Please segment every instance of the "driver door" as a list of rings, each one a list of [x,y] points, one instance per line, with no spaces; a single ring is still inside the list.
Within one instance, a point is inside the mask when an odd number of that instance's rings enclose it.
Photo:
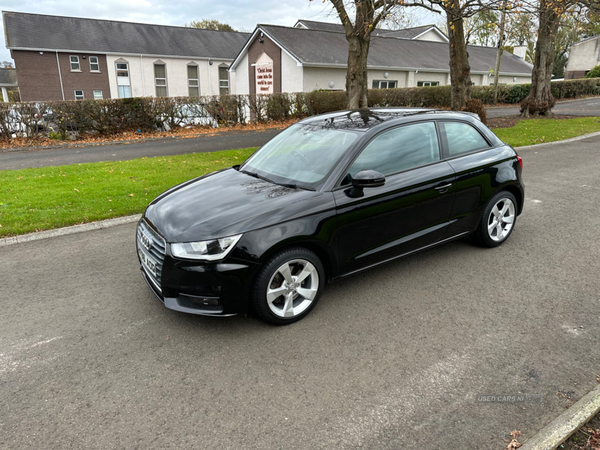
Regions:
[[[396,257],[434,243],[441,239],[448,226],[454,198],[453,183],[455,179],[453,168],[446,162],[441,160],[439,141],[435,122],[423,122],[406,125],[385,131],[370,141],[350,167],[344,184],[334,192],[337,212],[339,253],[341,274],[346,274]],[[386,176],[386,183],[380,187],[364,188],[364,196],[357,198],[351,196],[351,178],[363,169],[377,170]]]

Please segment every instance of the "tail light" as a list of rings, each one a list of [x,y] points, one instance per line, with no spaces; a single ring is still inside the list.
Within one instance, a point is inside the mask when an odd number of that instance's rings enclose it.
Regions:
[[[519,164],[521,168],[522,171],[523,169],[523,161],[522,159],[518,154],[517,157]]]

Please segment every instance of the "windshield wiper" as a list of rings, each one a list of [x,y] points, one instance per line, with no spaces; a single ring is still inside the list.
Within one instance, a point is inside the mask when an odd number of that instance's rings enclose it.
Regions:
[[[295,189],[301,189],[311,191],[316,191],[316,189],[309,187],[299,185],[291,183],[274,183],[281,186],[290,188]]]
[[[273,181],[269,179],[258,174],[258,173],[245,170],[240,170],[240,172],[244,173],[256,178],[266,181],[274,183]]]
[[[286,187],[294,189],[302,189],[312,191],[316,191],[316,189],[310,187],[302,186],[292,183],[278,183],[272,180],[258,174],[258,173],[245,170],[240,170],[240,172],[244,173],[259,179],[276,184],[280,186]]]

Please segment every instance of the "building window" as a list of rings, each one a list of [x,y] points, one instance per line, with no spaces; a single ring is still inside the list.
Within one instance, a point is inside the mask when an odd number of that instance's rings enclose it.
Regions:
[[[166,97],[167,95],[166,71],[166,66],[163,64],[155,64],[154,67],[155,80],[156,94],[157,97]]]
[[[75,90],[74,92],[75,96],[75,100],[82,100],[84,99],[84,95],[83,90]]]
[[[117,62],[116,65],[118,91],[119,98],[126,98],[131,97],[130,78],[129,80],[128,63],[126,62]]]
[[[229,93],[229,76],[228,67],[226,66],[220,66],[219,69],[219,85],[220,95],[228,95]]]
[[[91,56],[89,57],[90,71],[93,72],[99,72],[100,70],[99,65],[99,61],[97,56]]]
[[[71,71],[80,71],[80,69],[79,56],[75,55],[70,55],[70,61]]]
[[[103,98],[102,90],[94,90],[93,92],[94,100],[102,100]]]
[[[421,81],[417,82],[417,84],[418,87],[431,86],[439,86],[439,82],[435,81]]]
[[[373,84],[372,85],[373,89],[379,89],[396,88],[397,86],[397,81],[383,80],[373,80]]]
[[[187,65],[188,81],[188,94],[190,97],[199,96],[199,87],[198,70],[198,66],[194,65]]]

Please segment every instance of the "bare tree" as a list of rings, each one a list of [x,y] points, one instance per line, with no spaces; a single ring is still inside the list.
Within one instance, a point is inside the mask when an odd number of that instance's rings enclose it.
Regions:
[[[575,9],[587,11],[591,14],[600,11],[600,0],[540,0],[533,5],[537,7],[538,25],[538,37],[535,50],[535,56],[530,95],[521,103],[521,113],[524,117],[535,116],[552,116],[551,110],[555,103],[555,99],[551,92],[551,82],[556,54],[556,44],[560,23],[564,16]]]
[[[506,0],[502,6],[501,19],[499,33],[498,45],[495,70],[494,75],[494,82],[493,86],[494,94],[493,100],[494,106],[497,102],[499,75],[505,35],[505,29],[507,8],[507,4]]]
[[[344,0],[330,0],[334,7],[343,25],[348,46],[348,64],[346,80],[346,91],[349,109],[367,108],[368,104],[367,95],[368,86],[367,81],[367,63],[372,31],[385,19],[397,9],[402,2],[401,0],[353,0],[353,2],[344,2]],[[349,12],[353,9],[355,13],[354,20],[350,19]]]
[[[483,10],[496,8],[503,0],[414,0],[410,2],[405,2],[404,6],[417,6],[438,12],[442,12],[446,15],[447,30],[450,47],[450,61],[449,59],[451,82],[451,109],[460,111],[471,97],[471,89],[470,66],[468,58],[467,43],[465,35],[465,20]]]
[[[555,105],[555,100],[551,92],[551,82],[555,51],[555,39],[557,34],[561,16],[565,13],[568,6],[567,2],[560,0],[540,0],[538,14],[538,37],[535,50],[534,68],[532,74],[532,82],[530,94],[523,102],[521,106],[521,114],[525,117],[543,115],[551,116],[551,108]]]
[[[483,9],[470,18],[463,19],[466,36],[465,36],[467,45],[472,44],[485,46],[494,45],[497,36],[498,20],[498,16],[497,12],[489,9]]]

